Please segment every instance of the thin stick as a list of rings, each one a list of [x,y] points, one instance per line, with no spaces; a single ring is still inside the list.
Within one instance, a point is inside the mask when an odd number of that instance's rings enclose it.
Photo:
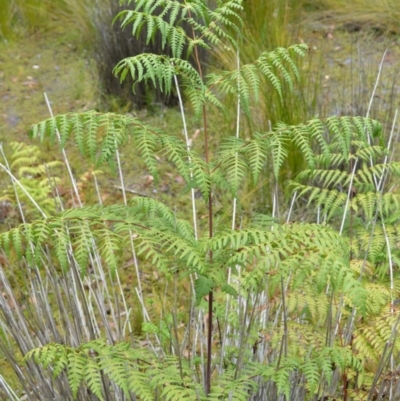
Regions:
[[[16,181],[12,180],[12,183],[16,199],[21,217],[23,223],[25,224],[26,222],[25,217],[19,197],[18,192],[15,186],[15,182]],[[11,171],[11,169],[9,165],[8,160],[4,152],[4,150],[2,144],[0,144],[0,149],[5,162],[5,164],[8,170]]]
[[[352,186],[356,169],[358,162],[358,156],[355,160],[351,176],[351,179],[349,184],[349,188],[344,211],[341,225],[339,233],[342,234],[347,213],[348,206],[350,201],[351,195]],[[375,95],[380,79],[383,67],[384,60],[387,52],[387,48],[382,57],[381,62],[379,66],[377,77],[375,83],[370,99],[366,115],[366,118],[369,118],[370,113]],[[371,144],[371,140],[369,132],[367,138],[369,145]],[[375,185],[377,186],[376,177],[374,176]],[[372,159],[371,162],[372,164]]]
[[[67,155],[65,148],[63,146],[62,151],[62,153],[65,165],[66,165],[67,169],[73,189],[80,207],[82,207],[82,204],[77,186],[76,187],[76,182],[71,169]],[[54,117],[50,103],[48,98],[46,92],[44,92],[44,95],[47,107],[51,117],[54,118]],[[61,142],[61,138],[58,129],[56,129],[56,134],[59,141],[60,142]]]
[[[24,193],[37,209],[40,213],[45,220],[47,217],[47,216],[37,203],[32,197],[26,190],[15,176],[1,163],[0,162],[0,167],[9,175],[12,180]]]
[[[174,79],[175,85],[177,92],[178,100],[182,119],[183,129],[183,133],[184,133],[187,150],[189,155],[188,160],[190,165],[191,161],[190,154],[190,148],[191,150],[187,127],[185,114],[184,109],[183,102],[179,86],[178,79],[176,75],[174,75]],[[197,216],[195,198],[195,191],[193,187],[191,190],[192,216],[193,220],[193,226],[196,240],[198,239]],[[190,168],[190,177],[193,178],[193,173]]]
[[[228,317],[230,306],[230,297],[227,293],[225,316],[225,324],[223,337],[221,341],[220,361],[219,368],[220,372],[222,372],[223,358],[225,350],[226,339],[228,331]],[[240,131],[240,114],[241,106],[240,95],[237,100],[236,130],[235,137],[239,139]],[[231,230],[234,231],[235,229],[236,216],[237,206],[237,197],[235,196],[233,200],[233,208],[232,217]],[[240,68],[240,53],[238,48],[236,53],[237,67],[238,71]],[[232,270],[229,266],[228,272],[227,283],[230,284],[231,280]],[[238,87],[238,93],[240,89],[240,82],[239,79],[237,83]],[[240,276],[240,266],[237,266],[238,272]],[[238,154],[236,151],[235,157],[238,158]]]

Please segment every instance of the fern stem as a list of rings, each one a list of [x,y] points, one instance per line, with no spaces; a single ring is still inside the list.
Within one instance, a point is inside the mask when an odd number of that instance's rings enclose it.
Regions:
[[[23,211],[22,205],[19,198],[18,192],[16,188],[14,180],[12,178],[11,182],[12,182],[14,192],[18,206],[19,211],[21,216],[21,219],[24,224],[26,223],[25,216],[24,212]],[[3,148],[2,143],[0,143],[0,150],[4,159],[5,164],[8,170],[10,170],[10,167]]]
[[[23,186],[19,181],[7,168],[7,167],[0,163],[0,167],[9,175],[12,180],[12,182],[16,184],[24,193],[37,209],[39,211],[43,218],[47,219],[47,216],[37,203],[29,193]]]
[[[208,324],[207,347],[207,355],[206,378],[206,386],[205,391],[207,396],[209,395],[211,386],[211,369],[212,347],[213,324],[213,291],[210,291],[208,297]]]
[[[0,386],[6,393],[6,394],[9,398],[9,400],[14,401],[19,401],[19,399],[15,392],[13,391],[11,387],[0,373]]]
[[[373,90],[370,99],[366,115],[366,118],[369,118],[369,116],[372,106],[375,95],[380,79],[380,78],[382,71],[385,57],[388,50],[389,49],[386,49],[382,57],[379,67]],[[378,185],[376,176],[373,172],[373,177],[376,188]],[[369,131],[367,136],[368,144],[371,145],[371,139]],[[370,163],[371,167],[373,167],[373,163],[372,156],[370,156]]]
[[[80,207],[82,207],[82,205],[78,189],[76,185],[76,181],[73,175],[72,170],[70,166],[66,151],[64,147],[62,147],[62,153],[65,165],[66,165],[69,177],[75,194],[78,201]],[[52,118],[54,118],[54,117],[50,103],[48,98],[46,92],[44,92],[44,96],[45,100],[49,113]],[[58,129],[56,129],[56,133],[59,143],[61,142],[60,135]]]
[[[121,165],[120,156],[118,149],[116,151],[116,156],[119,175],[120,180],[122,189],[124,203],[127,207],[127,201],[125,187],[124,182],[124,178]],[[141,293],[142,291],[141,282],[135,250],[132,238],[132,234],[130,231],[129,235],[135,268],[139,289]],[[128,310],[129,310],[127,305],[125,295],[121,283],[118,271],[116,268],[115,273],[118,285],[122,299],[125,311],[127,315],[127,319],[129,316]],[[132,329],[130,321],[128,321],[129,332],[132,333]]]
[[[185,141],[188,153],[189,153],[189,165],[191,164],[190,151],[190,147],[191,149],[188,133],[185,114],[184,109],[183,102],[179,86],[178,79],[176,75],[174,75],[174,79],[179,105],[182,120],[184,137],[185,137]],[[194,232],[196,240],[198,239],[197,216],[195,198],[195,189],[191,187],[191,194],[192,212],[193,224]],[[190,178],[193,178],[193,173],[190,169]]]
[[[96,174],[93,174],[94,183],[97,197],[98,197],[98,202],[101,206],[103,203],[101,196],[99,187]]]
[[[281,281],[282,301],[282,314],[284,329],[284,349],[283,347],[285,359],[287,357],[288,349],[288,330],[287,317],[286,296],[286,291],[287,291],[284,285],[283,278],[281,275]]]
[[[392,141],[396,124],[397,120],[398,113],[398,109],[396,109],[395,112],[395,116],[394,116],[390,134],[389,137],[388,143],[386,148],[388,152],[391,149]],[[377,191],[383,191],[382,182],[384,178],[385,175],[383,173],[380,178],[379,182],[377,186]],[[383,165],[386,165],[388,162],[388,154],[386,154],[383,163]],[[399,132],[398,130],[397,133],[396,138]]]
[[[238,139],[240,135],[240,115],[241,105],[240,96],[238,96],[236,115],[236,130],[235,137]],[[237,197],[237,196],[235,196],[233,202],[234,202],[233,206],[232,221],[232,230],[236,229],[235,228],[236,215]],[[237,66],[237,70],[240,70],[240,55],[239,48],[236,53]],[[238,87],[238,93],[240,93],[240,82],[239,78],[237,83]],[[238,157],[238,153],[236,153],[236,157]],[[230,273],[230,269],[229,269],[229,275]],[[229,282],[229,277],[228,279],[228,284]]]
[[[213,291],[210,291],[208,298],[208,323],[207,346],[207,356],[206,377],[205,390],[207,397],[209,393],[211,386],[211,369],[212,347],[213,323]],[[205,159],[208,166],[210,161],[209,150],[209,144],[206,106],[203,104],[203,113],[204,133],[205,155]],[[209,234],[209,238],[213,238],[213,211],[212,192],[210,187],[208,199],[208,212]],[[211,250],[209,254],[210,263],[212,263],[213,255]]]
[[[178,361],[180,377],[182,381],[185,379],[184,378],[182,366],[182,359],[181,348],[179,342],[178,330],[177,317],[177,302],[178,304],[177,295],[178,291],[177,278],[177,272],[175,272],[174,275],[174,283],[173,281],[174,289],[174,304],[173,309],[171,313],[172,317],[172,321],[173,331],[175,339],[173,346],[175,353],[178,357]],[[184,385],[183,383],[181,384]]]
[[[230,301],[231,299],[229,294],[227,294],[226,299],[225,314],[224,323],[224,332],[221,338],[220,362],[219,367],[219,371],[222,372],[222,368],[223,360],[225,349],[226,339],[229,325],[228,322],[228,318],[230,307]],[[236,119],[236,128],[235,137],[239,139],[240,133],[240,114],[241,106],[240,97],[239,95],[237,100]],[[236,226],[237,198],[236,195],[233,200],[232,221],[231,226],[231,230],[234,231]],[[236,52],[237,70],[241,69],[240,68],[240,53],[238,48]],[[232,271],[231,267],[229,267],[228,272],[227,283],[230,284]],[[240,82],[239,78],[237,83],[238,89],[238,93],[240,93]],[[236,266],[236,267],[240,275],[240,266]],[[239,157],[237,151],[235,157]]]
[[[339,232],[339,235],[342,235],[344,228],[344,226],[350,201],[355,174],[358,163],[358,156],[355,160],[351,174],[351,179],[350,179],[348,191],[345,205],[341,224]]]
[[[83,328],[85,331],[87,338],[92,340],[95,339],[95,332],[93,322],[95,319],[92,313],[90,313],[89,303],[86,294],[84,290],[83,283],[80,276],[80,273],[77,268],[77,264],[73,261],[70,260],[71,272],[71,276],[74,288],[74,292],[73,294],[80,318],[82,323]],[[79,292],[80,293],[84,301],[83,303],[78,297]],[[68,253],[72,254],[71,249]],[[79,343],[74,345],[79,346]],[[88,319],[84,317],[88,317]]]
[[[293,210],[294,204],[296,200],[297,195],[297,191],[295,191],[292,197],[291,204],[290,202],[290,207],[288,213],[286,221],[286,225],[287,224],[290,222],[290,218]]]
[[[370,99],[367,110],[366,114],[366,118],[369,118],[370,113],[375,95],[380,79],[380,78],[382,71],[384,62],[388,49],[385,50],[380,63],[376,80],[374,86]],[[371,139],[368,134],[368,138],[369,144]]]

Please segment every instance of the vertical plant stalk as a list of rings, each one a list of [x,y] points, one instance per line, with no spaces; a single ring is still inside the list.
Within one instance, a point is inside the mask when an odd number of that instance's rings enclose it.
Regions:
[[[12,178],[11,182],[12,181],[13,188],[18,206],[21,217],[22,222],[25,224],[26,222],[24,213],[22,207],[19,197],[18,192],[16,188],[14,180]],[[3,148],[2,143],[0,143],[0,150],[4,160],[6,166],[9,171],[11,171],[8,161]]]
[[[208,297],[208,322],[207,345],[206,379],[205,388],[206,395],[208,396],[211,386],[211,369],[212,347],[213,321],[213,290],[210,290]],[[208,169],[209,167],[210,160],[209,147],[208,127],[207,114],[207,110],[205,105],[203,105],[203,118],[204,136],[205,158]],[[210,187],[208,199],[208,220],[209,238],[213,238],[213,212],[212,191]],[[203,75],[197,47],[195,47],[195,53],[196,61],[201,79],[203,80]],[[212,263],[213,257],[212,251],[209,251],[209,262]]]
[[[15,189],[15,184],[20,188],[41,214],[44,219],[48,218],[47,217],[47,216],[37,203],[30,194],[26,190],[16,177],[15,177],[7,167],[1,163],[0,164],[0,168],[2,168],[10,177]]]
[[[82,204],[77,186],[76,185],[76,181],[73,175],[66,152],[64,148],[62,148],[62,153],[65,165],[66,165],[71,184],[80,208]],[[88,302],[85,294],[83,290],[83,283],[80,276],[76,271],[76,265],[77,265],[74,261],[72,264],[73,268],[73,272],[71,276],[76,292],[77,284],[85,300],[84,307],[88,311],[89,311]],[[48,98],[46,92],[44,92],[44,96],[47,107],[51,118],[55,118]],[[77,297],[77,304],[79,307],[79,311],[82,317],[82,321],[84,321],[84,314],[82,306]],[[61,138],[58,129],[56,129],[56,133],[59,143],[61,143]],[[87,336],[90,337],[89,331],[86,324],[84,326]],[[92,315],[88,312],[88,316]],[[70,255],[73,255],[72,251]],[[71,244],[68,245],[71,247]]]
[[[380,79],[382,72],[384,60],[386,56],[388,50],[386,49],[382,57],[379,67],[377,76],[373,90],[372,95],[370,99],[366,115],[366,118],[368,118],[372,107],[373,101]],[[378,185],[377,179],[374,173],[373,176],[374,181],[376,188]],[[371,145],[371,138],[369,134],[369,132],[367,137],[368,141],[368,144]],[[371,155],[370,157],[370,162],[372,168],[373,166],[373,161]]]
[[[121,165],[120,156],[118,149],[116,151],[116,156],[118,168],[122,191],[124,203],[125,206],[127,206],[127,200],[122,169]],[[132,238],[132,234],[130,231],[129,235],[131,247],[137,279],[140,293],[142,294],[142,289],[141,282],[136,254]],[[119,288],[121,289],[122,298],[124,307],[127,314],[127,319],[129,319],[128,307],[126,301],[123,291],[118,272],[117,268],[115,272]],[[132,333],[132,329],[130,321],[128,320],[129,333]]]
[[[378,213],[380,205],[377,204],[374,218],[372,224],[370,237],[361,268],[360,279],[361,280],[368,257],[369,250],[371,246],[378,217]],[[377,89],[381,74],[384,60],[387,50],[386,50],[382,58],[373,90],[370,99],[366,115],[368,119],[371,110],[374,97]],[[345,209],[339,234],[342,235],[343,229],[351,194],[352,183],[355,175],[355,171],[358,160],[358,156],[355,161],[349,186],[349,190],[345,206]],[[356,315],[356,308],[353,308],[349,321],[346,332],[344,335],[344,341],[348,344],[351,340],[352,332]],[[391,286],[391,300],[393,299],[392,285],[393,286],[391,252],[389,248],[390,247],[390,243],[386,233],[384,221],[383,220],[382,225],[384,233],[386,245],[388,247],[389,267]],[[387,176],[388,171],[383,170],[382,174],[380,178],[373,176],[376,189],[377,192],[383,192],[383,190]],[[387,147],[388,152],[391,146],[395,123],[397,116],[398,110],[396,110],[393,124]],[[335,336],[338,333],[341,320],[341,311],[336,320]],[[387,155],[384,160],[384,166],[386,166],[388,160]],[[371,138],[368,132],[368,143],[371,144]],[[343,304],[343,297],[340,302],[339,311]],[[372,158],[370,159],[371,168],[373,166]],[[394,301],[391,301],[391,304],[392,306]]]
[[[211,383],[211,368],[212,346],[213,322],[213,292],[212,289],[209,293],[208,306],[208,325],[207,348],[207,355],[206,378],[206,395],[208,395],[210,391]],[[204,132],[206,162],[209,167],[209,155],[208,142],[207,121],[206,108],[207,107],[203,106]],[[211,188],[208,199],[208,210],[209,218],[208,216],[209,226],[209,238],[213,238],[213,208]],[[212,250],[209,253],[209,259],[211,265],[213,256]]]
[[[236,127],[236,131],[235,136],[238,140],[240,133],[240,115],[241,105],[240,96],[238,96],[237,106]],[[235,228],[236,215],[237,201],[237,196],[235,196],[233,202],[232,224],[232,230],[236,229]],[[237,67],[238,72],[240,69],[240,53],[238,49],[236,53]],[[240,81],[238,78],[238,93],[240,93]],[[229,274],[231,273],[231,269],[229,269]],[[238,153],[236,153],[236,157],[238,157]],[[228,279],[228,284],[229,282],[229,277]]]
[[[221,341],[220,362],[219,369],[222,373],[223,357],[225,350],[226,339],[228,331],[229,325],[228,321],[228,317],[230,306],[230,301],[231,297],[228,293],[227,295],[225,315],[225,321],[224,332]],[[239,95],[237,100],[236,123],[236,129],[235,136],[238,140],[240,133],[240,117],[241,103]],[[231,230],[234,231],[236,226],[237,200],[237,196],[235,196],[233,200],[232,221],[231,226]],[[239,48],[236,53],[237,69],[240,70],[240,53]],[[232,271],[231,267],[229,267],[228,272],[227,283],[230,284]],[[238,89],[238,93],[240,93],[240,80],[238,79],[237,85]],[[240,271],[240,266],[237,266],[239,273]],[[238,153],[236,153],[235,157],[238,157]]]
[[[387,233],[385,222],[383,216],[381,216],[382,222],[382,226],[385,238],[388,254],[389,263],[390,285],[391,310],[392,315],[394,312],[394,286],[393,263],[392,256],[389,237]],[[395,127],[397,121],[398,109],[396,109],[388,142],[387,149],[388,153],[390,151]],[[384,183],[387,177],[388,169],[383,171],[381,176],[377,185],[377,192],[383,192]],[[386,166],[388,162],[388,156],[386,153],[384,160],[383,165]],[[392,359],[392,371],[394,370],[393,361]]]
[[[19,401],[20,399],[12,389],[10,385],[7,382],[1,374],[0,376],[0,387],[3,388],[9,398],[9,400],[14,401]]]
[[[358,156],[355,160],[353,168],[349,185],[349,188],[344,211],[341,225],[339,233],[342,235],[346,218],[348,208],[351,196],[351,192],[355,174],[356,169],[358,162]],[[372,93],[370,99],[366,115],[366,118],[369,118],[370,113],[375,95],[380,79],[381,74],[382,72],[384,59],[388,50],[385,50],[379,68],[377,76]],[[371,139],[368,133],[368,143],[371,144]],[[377,184],[376,179],[374,175],[374,179],[376,186]]]
[[[206,397],[210,393],[211,383],[211,368],[212,346],[213,322],[213,291],[211,290],[208,295],[208,310],[207,355],[206,367],[205,388]],[[208,170],[210,160],[208,131],[207,112],[205,104],[203,104],[202,112],[203,114],[204,142],[205,159]],[[208,220],[209,238],[213,238],[213,213],[212,192],[210,187],[208,199]],[[201,81],[204,79],[197,46],[195,46],[194,51],[195,59]],[[209,262],[212,263],[213,256],[212,251],[209,251]],[[193,40],[197,38],[193,30],[192,29]],[[192,17],[189,10],[188,16]]]
[[[190,150],[191,148],[188,133],[185,114],[184,109],[183,102],[179,86],[178,79],[176,75],[174,75],[174,81],[176,89],[181,115],[186,146],[189,154],[189,164],[191,164]],[[197,216],[195,198],[195,192],[194,188],[191,188],[191,196],[192,210],[193,226],[196,240],[198,239]],[[190,178],[193,178],[193,173],[190,169]]]
[[[82,205],[78,189],[76,185],[76,181],[73,175],[66,152],[65,148],[62,148],[62,153],[65,165],[66,165],[69,177],[76,197],[78,202],[79,206],[82,207]],[[44,92],[44,96],[45,100],[49,113],[52,118],[54,118],[54,117],[50,103],[48,98],[46,92]],[[56,133],[59,143],[61,142],[60,135],[58,129],[56,129]]]
[[[145,306],[144,300],[138,261],[134,243],[133,237],[131,230],[129,233],[129,237],[131,249],[135,270],[136,276],[138,281],[138,285],[135,289],[138,298],[141,306],[142,310],[143,319],[152,322]],[[127,205],[126,189],[124,183],[124,178],[122,170],[119,151],[116,151],[116,156],[122,192],[123,196],[124,204]],[[130,333],[132,333],[132,329],[131,324],[129,320],[130,309],[128,313],[128,308],[120,280],[117,269],[116,271],[116,276],[117,280],[122,296],[124,307],[127,314],[127,319],[124,326],[128,323],[128,328]],[[150,345],[154,352],[156,352],[154,347],[148,335],[147,336],[147,341]],[[156,339],[158,344],[161,345],[161,342],[156,334]]]
[[[190,166],[192,160],[190,155],[191,147],[191,141],[190,143],[187,127],[186,118],[183,101],[180,89],[177,75],[174,75],[174,81],[178,99],[181,116],[183,127],[183,133],[185,138],[185,142],[188,154],[188,161]],[[198,239],[197,209],[196,206],[195,193],[195,189],[191,187],[191,194],[192,216],[194,233],[196,242]],[[190,344],[191,338],[190,334],[194,308],[195,308],[195,299],[192,295],[190,298],[189,323],[187,328],[187,332],[189,355],[189,361],[190,359]],[[190,274],[190,284],[191,292],[194,296],[195,292],[195,289],[193,277],[193,274]],[[193,179],[193,172],[190,168],[190,178]],[[200,313],[200,318],[201,320],[204,314]],[[178,337],[176,332],[176,339],[178,342]],[[194,278],[198,275],[194,273]],[[181,351],[179,356],[180,358]]]

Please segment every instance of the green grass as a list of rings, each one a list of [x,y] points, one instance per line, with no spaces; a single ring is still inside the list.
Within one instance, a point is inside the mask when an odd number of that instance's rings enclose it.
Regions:
[[[310,18],[324,18],[331,23],[336,23],[343,26],[351,31],[360,30],[362,29],[367,30],[373,29],[378,33],[400,34],[400,12],[398,0],[386,0],[382,1],[368,0],[354,0],[350,1],[342,0],[317,0],[315,1],[306,1],[305,5],[316,13]]]
[[[66,25],[75,29],[79,30],[81,40],[88,40],[94,33],[90,18],[89,10],[97,7],[103,2],[95,0],[84,0],[80,1],[72,0],[2,0],[0,7],[0,39],[7,41],[33,34],[37,32],[52,31],[57,31],[61,28]]]
[[[0,140],[7,149],[7,143],[13,141],[27,141],[27,128],[38,119],[45,119],[49,117],[50,113],[46,105],[44,95],[45,91],[51,103],[53,113],[67,112],[71,110],[82,110],[94,108],[96,104],[97,94],[97,87],[96,78],[87,66],[93,64],[86,50],[81,46],[78,35],[65,31],[61,33],[43,34],[39,33],[12,41],[0,43],[0,97],[2,101],[0,105]],[[50,160],[55,154],[53,149],[47,156]]]

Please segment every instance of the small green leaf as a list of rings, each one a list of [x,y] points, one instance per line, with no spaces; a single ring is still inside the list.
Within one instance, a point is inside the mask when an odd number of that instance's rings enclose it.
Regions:
[[[213,290],[214,286],[214,281],[211,279],[207,277],[203,276],[199,276],[195,281],[196,302],[198,304],[200,303],[201,299],[207,295]]]
[[[238,295],[238,294],[235,288],[230,285],[226,283],[221,286],[221,290],[227,294],[232,296],[237,297]]]

